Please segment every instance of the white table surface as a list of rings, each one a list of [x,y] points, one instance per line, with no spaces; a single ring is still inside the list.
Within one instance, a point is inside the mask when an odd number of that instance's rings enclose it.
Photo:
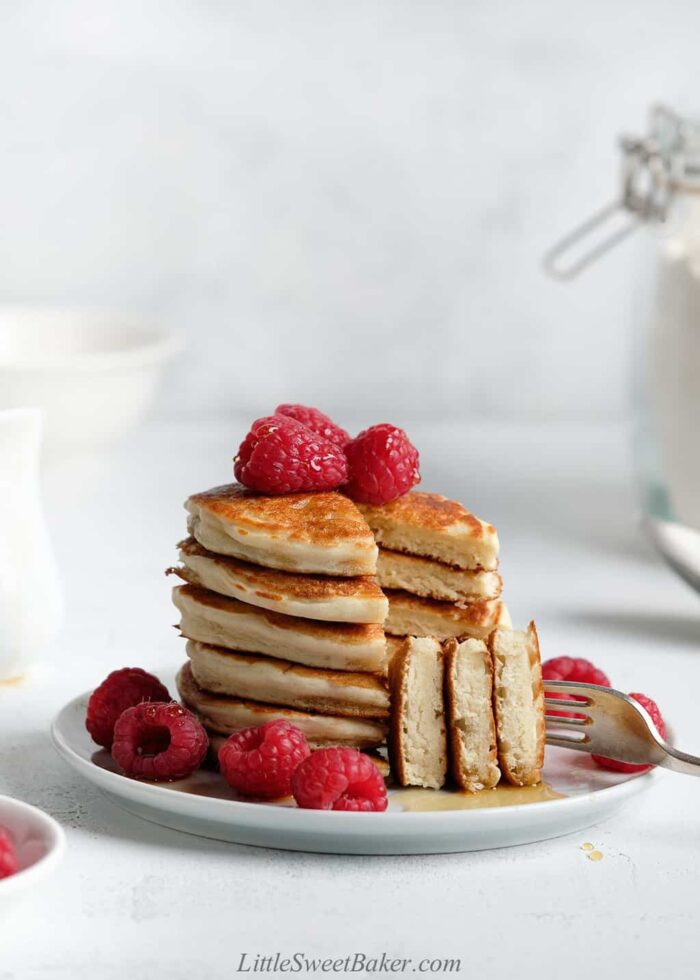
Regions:
[[[163,569],[174,559],[174,545],[185,529],[181,503],[189,492],[227,481],[242,422],[151,423],[90,473],[79,461],[52,466],[47,479],[47,508],[65,581],[68,609],[65,630],[44,663],[19,686],[0,688],[0,790],[40,806],[59,819],[68,832],[68,855],[61,869],[27,908],[20,909],[0,941],[0,980],[121,980],[125,977],[231,978],[242,954],[305,953],[341,957],[356,951],[415,958],[461,957],[461,977],[617,977],[619,975],[693,977],[700,948],[696,886],[700,864],[700,780],[670,774],[619,816],[582,834],[526,847],[460,855],[401,858],[330,857],[236,846],[183,835],[141,821],[111,806],[59,761],[48,739],[49,720],[66,700],[99,682],[109,670],[128,664],[173,671],[184,657]],[[625,432],[615,427],[518,428],[474,425],[410,428],[423,454],[424,487],[457,496],[500,529],[507,601],[517,625],[536,618],[545,655],[589,656],[607,670],[616,686],[655,695],[685,748],[700,751],[697,699],[700,688],[700,611],[697,598],[656,559],[637,532]],[[604,860],[593,864],[579,848],[587,838],[603,852]]]

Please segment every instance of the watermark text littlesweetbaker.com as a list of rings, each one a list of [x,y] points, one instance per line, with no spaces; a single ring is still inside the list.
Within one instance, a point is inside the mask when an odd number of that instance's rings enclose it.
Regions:
[[[461,971],[461,959],[454,958],[427,957],[420,959],[394,957],[386,953],[371,955],[359,952],[349,954],[343,957],[315,957],[299,952],[289,954],[240,953],[236,971],[240,974],[291,974],[312,975],[316,974],[361,975],[391,975],[400,976],[410,974],[424,975],[457,974]]]

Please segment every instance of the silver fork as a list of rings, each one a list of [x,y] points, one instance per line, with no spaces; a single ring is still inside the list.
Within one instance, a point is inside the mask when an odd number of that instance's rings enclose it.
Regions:
[[[658,765],[677,772],[700,775],[700,758],[677,750],[660,737],[648,712],[635,701],[623,693],[609,688],[577,682],[544,681],[546,709],[577,712],[582,718],[559,717],[549,712],[545,714],[547,744],[604,756],[628,763]],[[583,701],[546,697],[548,692],[583,697]]]

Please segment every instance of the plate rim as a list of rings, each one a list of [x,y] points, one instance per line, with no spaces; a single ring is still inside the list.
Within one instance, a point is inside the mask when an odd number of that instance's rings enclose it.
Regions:
[[[52,720],[50,731],[52,741],[59,754],[78,772],[99,788],[115,796],[163,810],[185,814],[190,808],[185,801],[199,801],[195,806],[206,800],[211,809],[210,820],[227,818],[232,822],[238,817],[248,825],[253,814],[258,814],[261,830],[270,819],[275,823],[277,814],[284,811],[286,818],[306,828],[339,832],[366,830],[395,830],[399,820],[402,830],[413,833],[431,826],[452,825],[458,820],[475,831],[482,822],[491,827],[510,822],[525,811],[534,819],[545,810],[551,813],[553,804],[562,815],[591,804],[591,797],[614,804],[623,804],[626,797],[645,791],[664,774],[658,767],[619,781],[611,785],[572,796],[502,807],[416,811],[395,809],[377,812],[357,814],[350,812],[312,810],[239,800],[208,797],[174,791],[161,784],[138,780],[97,766],[73,747],[62,732],[62,721],[80,709],[86,708],[90,692],[85,692],[65,703]],[[290,829],[299,830],[303,828],[292,823]],[[177,806],[167,806],[168,798]],[[194,819],[208,819],[199,814]]]

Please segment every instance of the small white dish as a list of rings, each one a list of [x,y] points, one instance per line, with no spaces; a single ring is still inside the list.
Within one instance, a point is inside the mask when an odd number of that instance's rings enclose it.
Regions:
[[[180,336],[139,316],[101,311],[19,307],[0,307],[0,408],[38,407],[44,410],[46,444],[51,451],[109,443],[136,424],[152,403],[164,365],[182,346]]]
[[[21,870],[15,874],[0,880],[0,922],[5,914],[15,907],[23,894],[36,887],[55,871],[63,856],[65,849],[65,834],[60,825],[52,818],[38,808],[7,796],[0,796],[0,826],[7,830],[14,841],[20,863]]]
[[[587,756],[558,749],[548,749],[543,778],[563,798],[494,808],[434,810],[427,812],[407,812],[401,808],[416,796],[414,790],[391,790],[389,811],[382,813],[351,813],[304,810],[292,806],[252,803],[236,800],[219,774],[202,769],[187,779],[171,783],[151,784],[127,778],[117,771],[108,753],[94,745],[84,727],[88,693],[67,704],[53,721],[52,736],[60,755],[86,779],[97,786],[111,802],[138,816],[161,825],[200,836],[244,844],[314,852],[376,855],[444,853],[486,849],[541,841],[581,830],[605,819],[652,784],[661,776],[656,770],[635,777],[599,770]],[[457,795],[439,791],[430,801],[439,805],[453,803]]]

